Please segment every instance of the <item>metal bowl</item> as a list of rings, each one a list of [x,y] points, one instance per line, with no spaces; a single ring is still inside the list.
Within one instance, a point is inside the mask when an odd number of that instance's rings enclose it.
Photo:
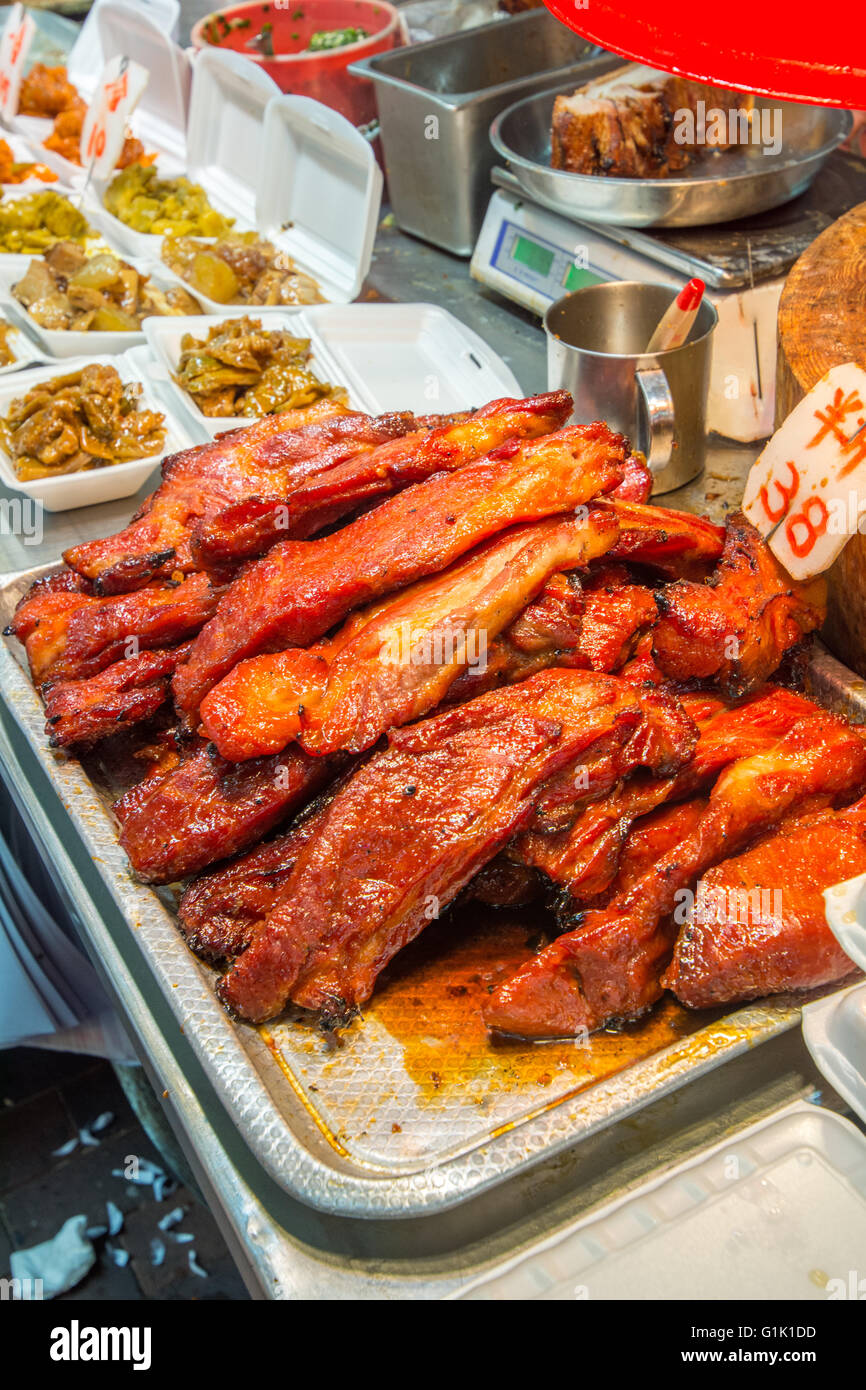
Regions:
[[[565,90],[560,86],[514,103],[493,121],[489,134],[495,150],[506,162],[525,193],[543,205],[573,219],[635,227],[692,226],[724,222],[756,214],[795,198],[807,188],[825,161],[853,129],[851,112],[754,97],[754,107],[781,113],[782,146],[776,154],[766,154],[760,145],[739,146],[729,151],[708,154],[678,178],[630,178],[575,174],[551,168],[551,126],[554,98]]]

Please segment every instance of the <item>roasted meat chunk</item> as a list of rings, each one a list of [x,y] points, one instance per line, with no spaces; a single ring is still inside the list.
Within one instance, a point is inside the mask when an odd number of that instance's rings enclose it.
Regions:
[[[484,1010],[487,1026],[500,1032],[530,1037],[572,1036],[595,1030],[611,1021],[637,1017],[653,1004],[662,992],[661,976],[670,961],[677,929],[673,914],[700,875],[778,823],[790,809],[812,795],[848,800],[866,785],[866,744],[861,734],[835,715],[820,712],[802,719],[768,751],[735,762],[719,778],[696,828],[605,908],[587,911],[579,929],[559,937],[513,978],[494,992]]]
[[[136,655],[116,662],[97,674],[83,680],[47,682],[42,689],[46,711],[46,731],[51,747],[63,747],[75,744],[91,745],[154,715],[169,697],[171,676],[177,664],[188,653],[188,643],[171,649],[143,651]]]
[[[785,653],[822,624],[826,611],[826,585],[821,577],[803,585],[792,580],[742,513],[737,513],[728,520],[724,552],[714,576],[704,585],[683,580],[670,585],[658,595],[661,618],[654,635],[654,656],[664,675],[677,680],[712,680],[724,694],[734,699],[756,689],[777,669]]]
[[[400,493],[334,534],[309,542],[285,541],[247,569],[230,586],[215,615],[174,677],[177,706],[189,718],[194,718],[205,695],[238,661],[266,650],[309,645],[352,610],[430,574],[441,572],[466,552],[511,525],[570,511],[621,480],[626,450],[625,440],[600,424],[568,428],[525,443],[514,440],[453,473],[440,473]]]
[[[699,1008],[746,1000],[778,992],[810,989],[846,978],[855,968],[828,927],[822,890],[866,872],[866,800],[842,810],[827,809],[798,818],[752,848],[709,871],[698,884],[692,915],[679,931],[672,962],[662,981],[687,1006]]]
[[[588,563],[609,548],[619,531],[614,518],[596,513],[583,522],[569,517],[541,521],[504,532],[439,575],[421,581],[350,619],[334,638],[308,649],[296,648],[239,663],[204,699],[201,711],[203,730],[227,759],[238,760],[278,752],[294,739],[312,755],[338,751],[363,752],[387,730],[419,718],[437,705],[461,670],[486,668],[487,644],[523,609],[552,571]]]

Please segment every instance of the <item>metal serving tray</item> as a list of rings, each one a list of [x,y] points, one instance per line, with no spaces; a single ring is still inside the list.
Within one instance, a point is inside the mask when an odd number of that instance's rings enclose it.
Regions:
[[[490,172],[495,161],[488,134],[492,118],[515,100],[556,81],[574,86],[595,78],[622,62],[569,30],[541,8],[457,34],[371,56],[350,65],[349,72],[374,82],[388,182],[388,192],[396,221],[402,229],[463,257],[472,254],[490,195]]]
[[[499,967],[527,957],[534,923],[498,915],[495,927],[471,910],[457,922],[436,924],[393,964],[366,1013],[335,1048],[297,1018],[258,1028],[232,1023],[212,993],[215,973],[195,960],[177,932],[170,894],[136,881],[119,846],[109,806],[111,791],[94,763],[86,766],[46,746],[43,709],[23,666],[23,650],[10,638],[0,643],[0,691],[15,721],[72,820],[176,1019],[224,1106],[257,1160],[287,1193],[320,1210],[351,1217],[411,1217],[447,1209],[624,1118],[800,1022],[800,1000],[782,996],[722,1014],[690,1014],[666,1000],[643,1023],[593,1037],[585,1047],[570,1043],[492,1045],[478,1019],[478,1001]],[[866,721],[865,684],[821,651],[810,673],[813,693],[824,702]],[[45,566],[9,577],[0,588],[0,625],[4,627],[29,583],[57,567]]]
[[[525,193],[564,216],[578,220],[635,227],[680,227],[723,223],[775,208],[805,191],[828,157],[852,131],[852,113],[755,96],[754,107],[781,113],[782,146],[778,154],[766,154],[759,145],[745,146],[699,160],[680,178],[620,178],[597,175],[581,175],[551,168],[551,122],[555,96],[573,92],[576,87],[560,82],[544,91],[521,99],[497,116],[490,127],[490,140],[497,154],[504,159]]]

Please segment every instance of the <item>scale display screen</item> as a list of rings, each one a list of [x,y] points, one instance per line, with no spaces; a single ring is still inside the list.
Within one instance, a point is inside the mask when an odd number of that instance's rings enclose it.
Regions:
[[[580,247],[567,250],[505,219],[500,228],[492,259],[493,267],[551,300],[583,287],[605,282],[609,277],[579,262]]]

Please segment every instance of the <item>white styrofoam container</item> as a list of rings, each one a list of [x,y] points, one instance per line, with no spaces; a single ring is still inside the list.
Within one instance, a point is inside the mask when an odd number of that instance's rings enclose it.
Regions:
[[[32,317],[26,307],[13,296],[12,287],[24,274],[33,257],[19,257],[24,266],[18,265],[11,269],[3,265],[0,257],[0,302],[8,316],[26,329],[36,340],[46,356],[57,359],[86,356],[113,356],[145,342],[144,331],[97,331],[53,330],[42,327]],[[161,268],[130,256],[127,263],[133,265],[140,273],[151,277],[156,287],[164,290],[174,286],[176,280],[161,273]]]
[[[101,13],[107,8],[118,10],[118,0],[94,0],[68,56],[67,69],[69,79],[88,101],[92,95],[97,81],[107,60],[123,49],[106,47]],[[148,16],[159,33],[171,39],[177,39],[180,10],[179,0],[136,0],[127,7],[133,10],[135,17]],[[138,60],[137,54],[132,52],[131,56]]]
[[[0,366],[0,377],[15,373],[37,362],[46,362],[46,354],[42,353],[27,332],[23,331],[11,317],[0,309],[0,318],[4,318],[10,326],[10,331],[7,338],[8,344],[14,355],[14,361],[4,366]]]
[[[265,110],[270,99],[280,91],[274,81],[255,64],[235,53],[205,50],[197,56],[192,83],[186,152],[189,180],[202,186],[215,209],[236,220],[238,230],[252,230],[255,225],[255,193],[249,175],[256,172],[255,151],[262,151]],[[159,259],[163,236],[134,231],[105,209],[104,196],[111,180],[95,181],[88,193],[89,214],[113,241],[132,255]],[[175,176],[158,161],[160,173]]]
[[[301,311],[310,335],[335,364],[336,379],[373,414],[408,408],[418,413],[445,413],[475,407],[501,396],[522,397],[524,393],[508,365],[478,335],[444,309],[432,304],[362,304],[308,306]]]
[[[866,983],[859,983],[805,1006],[803,1010],[803,1036],[808,1049],[820,1071],[860,1118],[866,1124]]]
[[[824,896],[828,924],[845,952],[861,969],[866,970],[866,873],[838,884],[824,891]]]
[[[493,1269],[451,1297],[485,1301],[514,1300],[816,1300],[847,1297],[851,1271],[861,1268],[866,1240],[866,1138],[851,1122],[824,1108],[799,1101],[699,1154]]]
[[[264,328],[281,328],[311,341],[311,368],[320,379],[347,389],[351,406],[373,414],[409,409],[419,414],[452,412],[476,407],[500,396],[522,396],[522,390],[508,367],[479,337],[444,310],[430,304],[402,305],[352,304],[277,311],[272,309],[262,321]],[[148,318],[142,324],[158,373],[199,426],[211,434],[251,423],[249,417],[205,418],[190,396],[172,379],[178,367],[181,339],[187,331],[204,338],[214,318],[204,316],[184,318]],[[256,306],[223,311],[223,318],[259,315]]]
[[[144,388],[141,403],[143,408],[162,411],[166,422],[166,446],[160,454],[147,458],[52,478],[23,482],[16,475],[9,456],[0,446],[0,480],[6,487],[31,497],[52,513],[119,499],[133,495],[157,468],[164,457],[189,445],[191,439],[149,382],[147,374],[130,354],[124,354],[111,360],[123,382],[139,382]],[[7,415],[11,401],[26,394],[36,384],[69,373],[94,361],[93,357],[73,359],[23,371],[0,381],[0,418]]]
[[[179,406],[193,417],[197,427],[211,437],[219,433],[254,423],[250,416],[210,417],[204,415],[193,398],[174,379],[179,363],[182,337],[188,332],[203,340],[215,323],[214,317],[201,315],[184,317],[151,317],[143,320],[143,330],[153,358],[152,379],[163,382],[172,395],[175,408]],[[321,381],[343,386],[338,376],[336,364],[308,329],[306,320],[295,312],[285,311],[281,313],[271,312],[261,321],[265,330],[284,330],[298,337],[310,337],[312,353],[309,364],[310,369]],[[255,310],[234,307],[223,313],[223,318],[260,317]],[[350,391],[350,404],[364,411],[368,407],[364,399]]]

